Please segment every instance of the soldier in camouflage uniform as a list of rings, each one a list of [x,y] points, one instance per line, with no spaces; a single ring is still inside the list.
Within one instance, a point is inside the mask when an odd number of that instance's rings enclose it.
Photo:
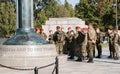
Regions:
[[[93,63],[93,56],[95,48],[96,40],[96,33],[91,22],[88,24],[89,29],[88,32],[88,52],[89,58],[88,63]]]
[[[41,38],[46,39],[47,39],[47,36],[45,32],[44,34],[44,29],[41,28],[40,30],[40,34],[39,34]]]
[[[66,51],[65,51],[69,56],[69,51],[70,53],[69,48],[69,37],[71,34],[71,27],[68,27],[68,30],[66,34],[65,41]]]
[[[81,46],[81,51],[82,55],[81,56],[82,60],[86,60],[85,59],[87,55],[86,56],[87,52],[87,48],[86,50],[87,46],[87,36],[88,28],[83,28],[83,32],[84,38],[82,39],[84,39]]]
[[[112,29],[109,28],[108,31],[109,42],[109,46],[110,56],[107,57],[109,58],[113,58],[113,52],[114,48],[113,43],[114,34]]]
[[[114,33],[113,44],[114,45],[113,56],[114,59],[117,60],[119,59],[119,49],[120,37],[118,33],[118,29],[114,29]]]
[[[50,44],[54,44],[53,35],[53,31],[51,29],[49,32],[49,38],[48,39]]]
[[[63,45],[63,54],[66,54],[67,53],[67,49],[66,42],[64,39]],[[64,38],[65,40],[66,36],[66,33],[64,31],[64,27],[61,27],[61,30]]]
[[[59,26],[56,27],[57,31],[54,33],[53,38],[53,39],[56,45],[56,50],[58,54],[62,54],[63,50],[64,37],[64,35],[62,31],[61,32],[61,27]]]
[[[96,28],[96,34],[97,36],[96,41],[96,45],[98,53],[98,56],[95,58],[101,58],[102,53],[102,49],[103,37],[103,33],[99,31],[101,30],[98,28]]]
[[[69,31],[71,32],[66,36],[67,49],[69,52],[69,56],[71,56],[67,59],[74,59],[74,51],[75,53],[74,46],[75,42],[74,35],[75,34],[73,30]]]
[[[39,36],[40,34],[40,29],[41,28],[37,27],[36,26],[35,31]]]
[[[75,53],[78,58],[79,59],[75,60],[81,62],[82,60],[82,50],[81,50],[83,39],[84,41],[84,36],[82,32],[80,27],[78,25],[76,28],[75,41],[75,47],[76,53]]]

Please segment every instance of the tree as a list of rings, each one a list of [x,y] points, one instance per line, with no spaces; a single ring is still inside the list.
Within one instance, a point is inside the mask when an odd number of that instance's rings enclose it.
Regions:
[[[99,18],[98,17],[99,14],[97,14],[97,10],[96,7],[97,9],[97,4],[93,2],[95,0],[80,0],[80,3],[75,6],[75,16],[76,16],[86,21],[87,22],[94,21],[94,23],[98,22]]]
[[[15,26],[16,28],[15,24],[16,26],[16,16],[15,12],[14,5],[11,0],[2,0],[4,1],[0,2],[0,11],[1,9],[0,14],[0,33],[2,36],[5,35],[9,35],[13,32],[15,31]]]
[[[61,6],[58,6],[55,14],[55,17],[70,17],[71,15],[70,11],[66,9],[63,5],[59,5]]]
[[[37,17],[34,22],[35,22],[35,27],[42,27],[42,24],[44,24],[46,19],[48,18],[46,17],[44,11],[37,13],[36,17],[37,15]]]
[[[56,12],[57,8],[59,5],[59,1],[57,0],[42,0],[38,1],[34,0],[36,2],[33,2],[37,4],[37,8],[38,9],[34,10],[34,14],[35,24],[39,27],[43,26],[41,25],[45,23],[46,19],[50,18],[51,17],[55,17],[56,16]]]
[[[79,18],[83,19],[87,22],[92,21],[95,27],[99,27],[103,29],[104,30],[110,25],[114,27],[115,23],[115,7],[113,7],[114,3],[114,0],[80,0],[79,5],[78,3],[75,7],[75,16],[79,17]]]
[[[65,4],[64,5],[66,9],[70,12],[70,16],[73,17],[75,15],[74,10],[71,4],[68,4],[70,3],[66,0],[65,0]]]

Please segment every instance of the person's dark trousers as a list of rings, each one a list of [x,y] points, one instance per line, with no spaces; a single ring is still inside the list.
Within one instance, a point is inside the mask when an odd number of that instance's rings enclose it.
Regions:
[[[111,44],[109,44],[109,48],[110,56],[109,54],[108,58],[113,58],[113,54],[114,46]]]
[[[102,52],[102,45],[100,44],[96,44],[97,49],[98,53],[98,54],[97,58],[101,58]]]

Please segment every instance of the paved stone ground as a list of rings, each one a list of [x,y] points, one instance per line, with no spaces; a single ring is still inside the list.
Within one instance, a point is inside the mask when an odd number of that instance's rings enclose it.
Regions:
[[[65,55],[59,56],[59,69],[60,67],[59,72],[59,74],[120,74],[120,60],[116,61],[112,59],[107,59],[107,57],[109,54],[109,52],[107,48],[104,48],[103,50],[103,54],[102,59],[94,59],[94,63],[85,63],[88,61],[82,62],[76,62],[73,60],[67,60],[67,56]],[[16,71],[4,68],[0,68],[0,74],[34,74],[34,71]],[[49,67],[44,69],[39,70],[39,74],[51,74],[54,66]]]

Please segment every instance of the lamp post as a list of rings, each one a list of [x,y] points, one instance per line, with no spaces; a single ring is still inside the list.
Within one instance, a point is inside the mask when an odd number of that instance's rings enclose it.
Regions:
[[[118,30],[118,21],[117,17],[118,19],[117,15],[118,15],[117,11],[117,7],[118,3],[117,5],[117,0],[116,1],[116,26],[115,26]]]

